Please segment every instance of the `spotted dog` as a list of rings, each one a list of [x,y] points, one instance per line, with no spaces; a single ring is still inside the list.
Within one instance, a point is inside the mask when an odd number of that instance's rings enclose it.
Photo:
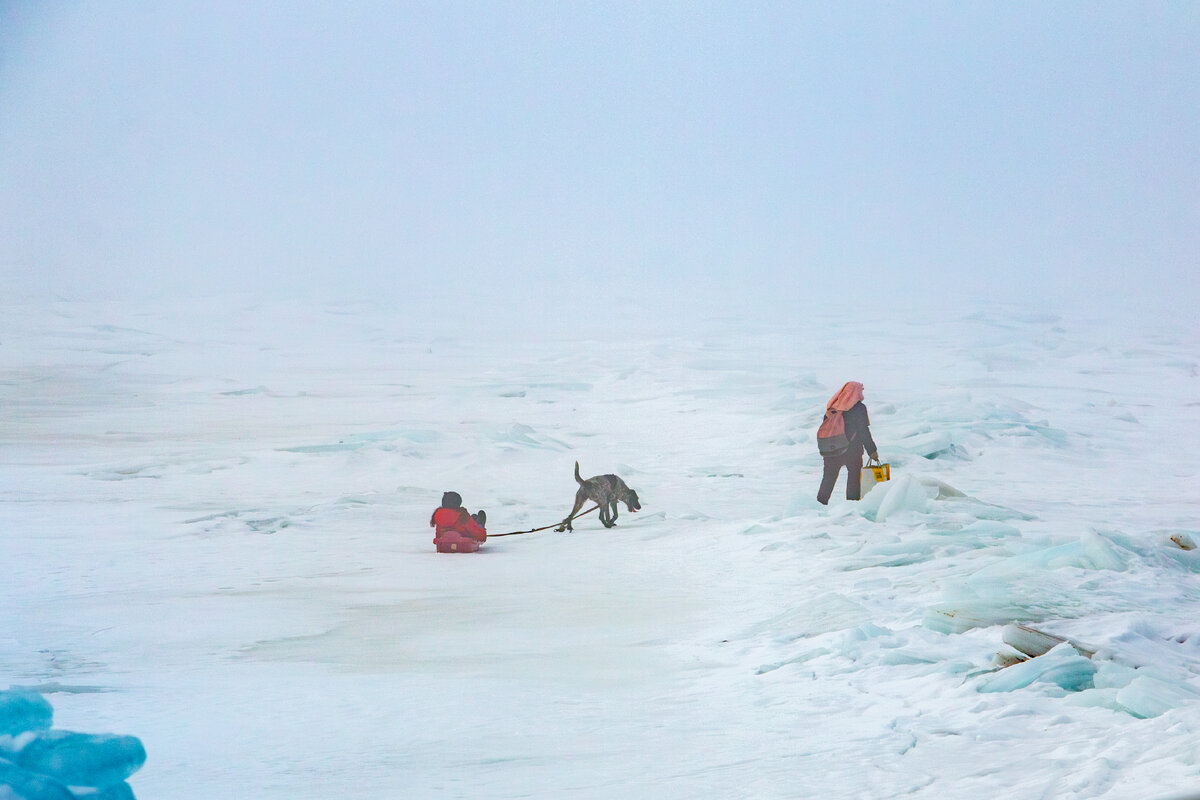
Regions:
[[[607,529],[613,527],[618,516],[618,501],[625,503],[629,512],[637,512],[641,507],[637,493],[628,487],[621,478],[612,474],[608,474],[592,477],[586,480],[581,478],[579,465],[576,461],[574,476],[580,487],[577,491],[572,511],[556,529],[556,531],[573,530],[571,523],[585,503],[590,500],[598,504],[600,520]]]

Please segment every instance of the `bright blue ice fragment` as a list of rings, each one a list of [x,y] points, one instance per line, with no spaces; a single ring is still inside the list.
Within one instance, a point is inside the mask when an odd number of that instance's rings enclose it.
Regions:
[[[20,752],[16,759],[19,766],[27,770],[51,777],[69,786],[106,788],[125,780],[142,766],[146,759],[146,751],[137,737],[107,734],[87,734],[54,730],[42,732]]]
[[[1036,681],[1053,683],[1066,690],[1074,692],[1093,688],[1096,665],[1065,642],[1044,654],[993,673],[981,679],[977,687],[978,692],[1009,692],[1029,686]]]
[[[15,735],[29,731],[45,730],[51,727],[53,712],[52,705],[38,693],[23,690],[0,691],[0,735]]]
[[[1066,660],[1042,673],[1039,680],[1046,682],[1053,682],[1067,691],[1076,692],[1094,688],[1095,665],[1087,658],[1081,656]]]
[[[0,796],[8,800],[75,800],[74,795],[63,785],[50,778],[29,772],[4,759],[0,759]]]

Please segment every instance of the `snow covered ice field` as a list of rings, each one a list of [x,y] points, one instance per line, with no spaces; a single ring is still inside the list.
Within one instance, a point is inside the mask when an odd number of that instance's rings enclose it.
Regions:
[[[1167,798],[1200,791],[1200,548],[1200,392],[1197,326],[985,309],[869,324],[854,318],[723,319],[672,328],[632,317],[623,325],[456,329],[351,305],[276,305],[247,301],[164,306],[59,302],[8,306],[0,328],[0,554],[4,567],[0,686],[39,687],[54,703],[57,728],[137,735],[150,757],[130,782],[140,800],[232,798]],[[574,460],[586,475],[616,471],[642,496],[643,508],[606,532],[591,514],[571,534],[543,533],[492,539],[477,556],[436,555],[427,519],[447,488],[487,511],[493,534],[553,523],[571,508]],[[826,398],[847,379],[863,381],[875,438],[894,475],[857,504],[845,502],[843,476],[827,509],[814,501],[821,466],[813,438]],[[1006,625],[1015,620],[1086,645],[1090,660],[1066,644],[1007,670],[996,667]]]

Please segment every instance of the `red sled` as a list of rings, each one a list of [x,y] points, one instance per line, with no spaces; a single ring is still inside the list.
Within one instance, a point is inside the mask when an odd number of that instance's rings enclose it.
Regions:
[[[436,537],[433,541],[439,553],[472,553],[478,551],[481,543],[475,539],[455,531],[449,531]]]

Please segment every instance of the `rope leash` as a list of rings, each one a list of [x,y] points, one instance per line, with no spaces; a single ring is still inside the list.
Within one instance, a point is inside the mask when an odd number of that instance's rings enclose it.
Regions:
[[[527,530],[495,534],[487,534],[487,539],[537,532],[556,527],[563,523],[559,522],[538,528]],[[599,504],[570,518],[572,521],[599,509]]]

